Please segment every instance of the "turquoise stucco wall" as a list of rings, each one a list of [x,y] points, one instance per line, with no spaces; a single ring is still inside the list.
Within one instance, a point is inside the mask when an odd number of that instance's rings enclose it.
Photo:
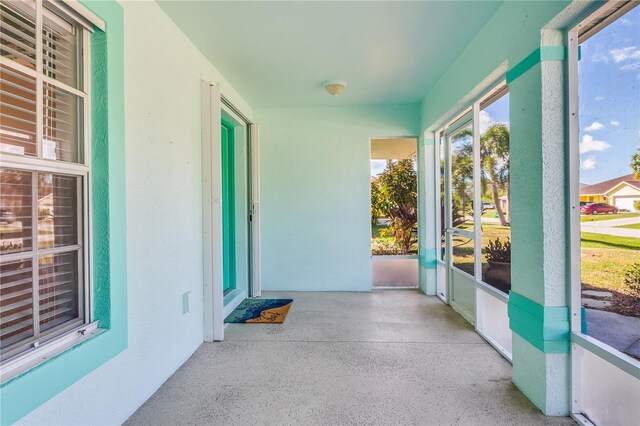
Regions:
[[[99,31],[92,35],[92,71],[94,78],[92,89],[92,160],[93,251],[94,315],[104,332],[25,373],[3,384],[0,389],[1,411],[0,423],[4,425],[13,423],[125,349],[127,345],[127,284],[126,267],[127,261],[125,196],[123,78],[123,9],[114,2],[103,2],[89,5],[107,24],[110,31],[105,34]]]
[[[251,118],[254,113],[241,96],[175,25],[155,2],[88,1],[88,6],[101,16],[109,18],[109,13],[117,13],[121,26],[107,18],[107,35],[121,46],[110,52],[120,55],[107,64],[114,73],[109,79],[109,126],[120,126],[117,135],[109,140],[109,178],[109,198],[100,193],[103,204],[108,201],[110,210],[111,292],[117,292],[111,304],[112,316],[111,331],[95,339],[95,346],[84,345],[44,367],[29,373],[2,397],[3,413],[7,420],[16,419],[37,406],[43,404],[20,420],[19,424],[121,424],[203,343],[202,273],[201,152],[201,79],[220,84],[223,94]],[[183,295],[188,292],[190,313],[183,313]],[[12,414],[5,414],[4,405],[12,407]],[[55,373],[49,365],[62,366]],[[123,351],[112,359],[113,351]],[[117,334],[122,340],[110,339]],[[122,334],[112,333],[117,327]],[[126,122],[119,121],[126,113]],[[163,31],[149,31],[159,27]]]
[[[370,138],[390,136],[418,136],[419,124],[419,105],[401,105],[397,106],[369,106],[281,109],[256,109],[256,119],[260,124],[261,162],[262,284],[264,290],[357,291],[371,291],[370,230]]]

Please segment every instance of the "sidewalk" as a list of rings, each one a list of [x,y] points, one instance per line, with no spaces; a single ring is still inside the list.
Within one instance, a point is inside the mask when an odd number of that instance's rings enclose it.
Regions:
[[[581,222],[581,232],[585,232],[603,234],[615,236],[636,238],[640,238],[640,230],[636,229],[622,228],[618,228],[621,226],[640,223],[640,217],[634,217],[630,218],[626,218],[587,222]]]
[[[586,308],[587,334],[599,340],[620,351],[636,358],[640,360],[640,318],[623,316],[616,313]]]

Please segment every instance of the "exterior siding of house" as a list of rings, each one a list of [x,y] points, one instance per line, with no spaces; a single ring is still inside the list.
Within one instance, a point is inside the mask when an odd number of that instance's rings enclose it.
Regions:
[[[624,209],[632,211],[637,211],[634,207],[634,201],[640,201],[640,189],[627,184],[622,185],[609,193],[608,196],[611,202],[611,204]]]
[[[249,117],[253,118],[253,111],[217,70],[186,37],[155,2],[113,2],[109,6],[121,7],[124,18],[124,68],[125,150],[118,166],[126,169],[126,183],[121,192],[126,198],[126,235],[120,235],[127,243],[128,268],[120,272],[128,277],[128,284],[123,294],[128,300],[125,313],[128,317],[128,346],[122,353],[86,375],[20,420],[20,424],[121,424],[203,343],[201,173],[201,78],[220,85],[224,94]],[[33,385],[24,399],[34,399],[40,391],[53,387],[51,382],[47,387]],[[190,313],[182,314],[182,296],[190,291]],[[99,16],[103,2],[97,2],[94,9]],[[94,5],[91,1],[84,3],[91,9]],[[30,372],[18,380],[28,380]]]
[[[603,195],[580,195],[580,202],[601,203],[606,203],[607,201],[607,197]]]

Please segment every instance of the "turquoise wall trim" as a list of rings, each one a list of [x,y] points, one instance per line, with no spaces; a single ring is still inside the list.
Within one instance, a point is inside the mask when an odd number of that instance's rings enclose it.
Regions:
[[[1,409],[0,423],[4,425],[14,423],[45,402],[124,350],[127,346],[126,240],[124,120],[124,20],[122,7],[115,1],[84,1],[85,5],[106,22],[107,33],[97,31],[91,36],[92,54],[92,157],[93,267],[94,315],[104,332],[76,346],[3,384],[0,388]]]
[[[508,311],[511,330],[519,335],[541,351],[545,353],[568,353],[570,348],[570,320],[568,307],[562,307],[542,306],[511,290],[509,296]]]
[[[567,58],[566,47],[564,46],[542,46],[536,49],[524,59],[509,70],[507,71],[506,78],[507,85],[509,84],[529,70],[538,63],[542,61],[563,61]]]
[[[436,265],[436,248],[427,248],[420,246],[419,249],[419,263],[423,268],[430,269],[435,269]]]
[[[424,145],[431,146],[435,145],[435,138],[432,136],[428,136],[430,137],[425,137],[423,143]]]

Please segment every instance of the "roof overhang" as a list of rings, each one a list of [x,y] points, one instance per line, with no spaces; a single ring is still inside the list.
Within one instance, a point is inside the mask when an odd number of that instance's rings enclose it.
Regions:
[[[616,185],[612,188],[605,192],[604,195],[608,195],[618,190],[622,187],[627,186],[634,189],[640,192],[640,188],[634,185],[633,185],[626,181],[623,181]]]

